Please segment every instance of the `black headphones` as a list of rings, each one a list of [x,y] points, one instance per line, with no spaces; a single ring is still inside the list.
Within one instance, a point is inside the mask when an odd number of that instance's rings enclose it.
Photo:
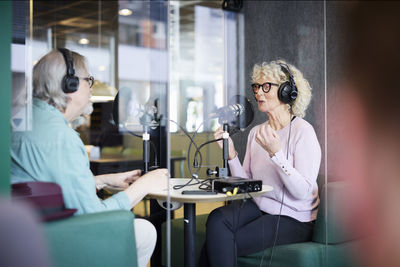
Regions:
[[[78,90],[79,84],[79,79],[76,75],[75,77],[75,72],[73,64],[73,59],[71,51],[65,48],[58,48],[58,51],[61,52],[65,60],[67,71],[66,75],[63,78],[61,86],[64,93],[72,93]]]
[[[291,104],[296,100],[298,93],[298,92],[293,76],[290,72],[289,68],[286,64],[282,63],[276,63],[281,66],[281,69],[285,74],[288,78],[289,81],[284,82],[279,86],[278,93],[278,97],[280,101],[286,104]]]

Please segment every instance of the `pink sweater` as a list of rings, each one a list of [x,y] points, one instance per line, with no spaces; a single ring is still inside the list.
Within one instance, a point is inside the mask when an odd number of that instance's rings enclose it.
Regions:
[[[267,152],[256,142],[255,135],[260,125],[255,126],[249,133],[244,161],[242,166],[237,156],[229,162],[230,169],[233,176],[253,179],[262,180],[264,184],[273,186],[273,190],[260,197],[255,198],[255,201],[261,210],[270,214],[279,214],[282,198],[282,191],[284,185],[284,197],[282,211],[282,215],[289,216],[303,222],[308,222],[316,219],[317,211],[319,203],[317,180],[321,159],[321,149],[314,130],[312,126],[302,118],[297,117],[292,121],[289,145],[289,152],[288,161],[286,158],[289,130],[289,125],[277,131],[280,137],[281,143],[281,149],[271,159]]]

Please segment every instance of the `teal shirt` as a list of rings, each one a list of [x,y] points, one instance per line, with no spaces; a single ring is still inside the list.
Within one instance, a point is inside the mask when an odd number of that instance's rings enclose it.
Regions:
[[[89,159],[79,135],[76,131],[69,127],[68,123],[63,114],[57,109],[43,101],[34,98],[32,108],[32,131],[18,132],[13,132],[11,144],[11,182],[14,183],[32,181],[55,182],[61,186],[66,207],[79,209],[77,214],[98,212],[112,210],[122,209],[129,210],[130,206],[129,199],[125,192],[118,193],[107,199],[102,201],[97,197],[94,177],[90,169]]]

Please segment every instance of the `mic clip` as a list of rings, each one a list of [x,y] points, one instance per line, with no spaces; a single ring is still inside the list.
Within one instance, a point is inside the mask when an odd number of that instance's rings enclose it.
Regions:
[[[220,168],[217,166],[215,170],[208,168],[206,172],[207,176],[210,177],[213,175],[214,175],[219,178],[224,178],[228,177],[228,168]]]

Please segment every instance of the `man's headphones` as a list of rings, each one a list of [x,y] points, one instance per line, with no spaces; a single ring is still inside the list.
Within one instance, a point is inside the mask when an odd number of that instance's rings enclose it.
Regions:
[[[281,70],[285,73],[289,80],[280,84],[278,91],[278,97],[280,101],[286,104],[291,104],[296,100],[298,93],[298,92],[293,76],[290,72],[288,65],[287,65],[283,63],[276,63],[281,66]]]
[[[73,59],[71,51],[65,48],[58,48],[58,51],[61,52],[65,60],[66,66],[67,71],[65,76],[63,78],[61,86],[64,93],[72,93],[78,90],[79,84],[79,79],[76,75],[75,77],[75,72],[73,64]]]

